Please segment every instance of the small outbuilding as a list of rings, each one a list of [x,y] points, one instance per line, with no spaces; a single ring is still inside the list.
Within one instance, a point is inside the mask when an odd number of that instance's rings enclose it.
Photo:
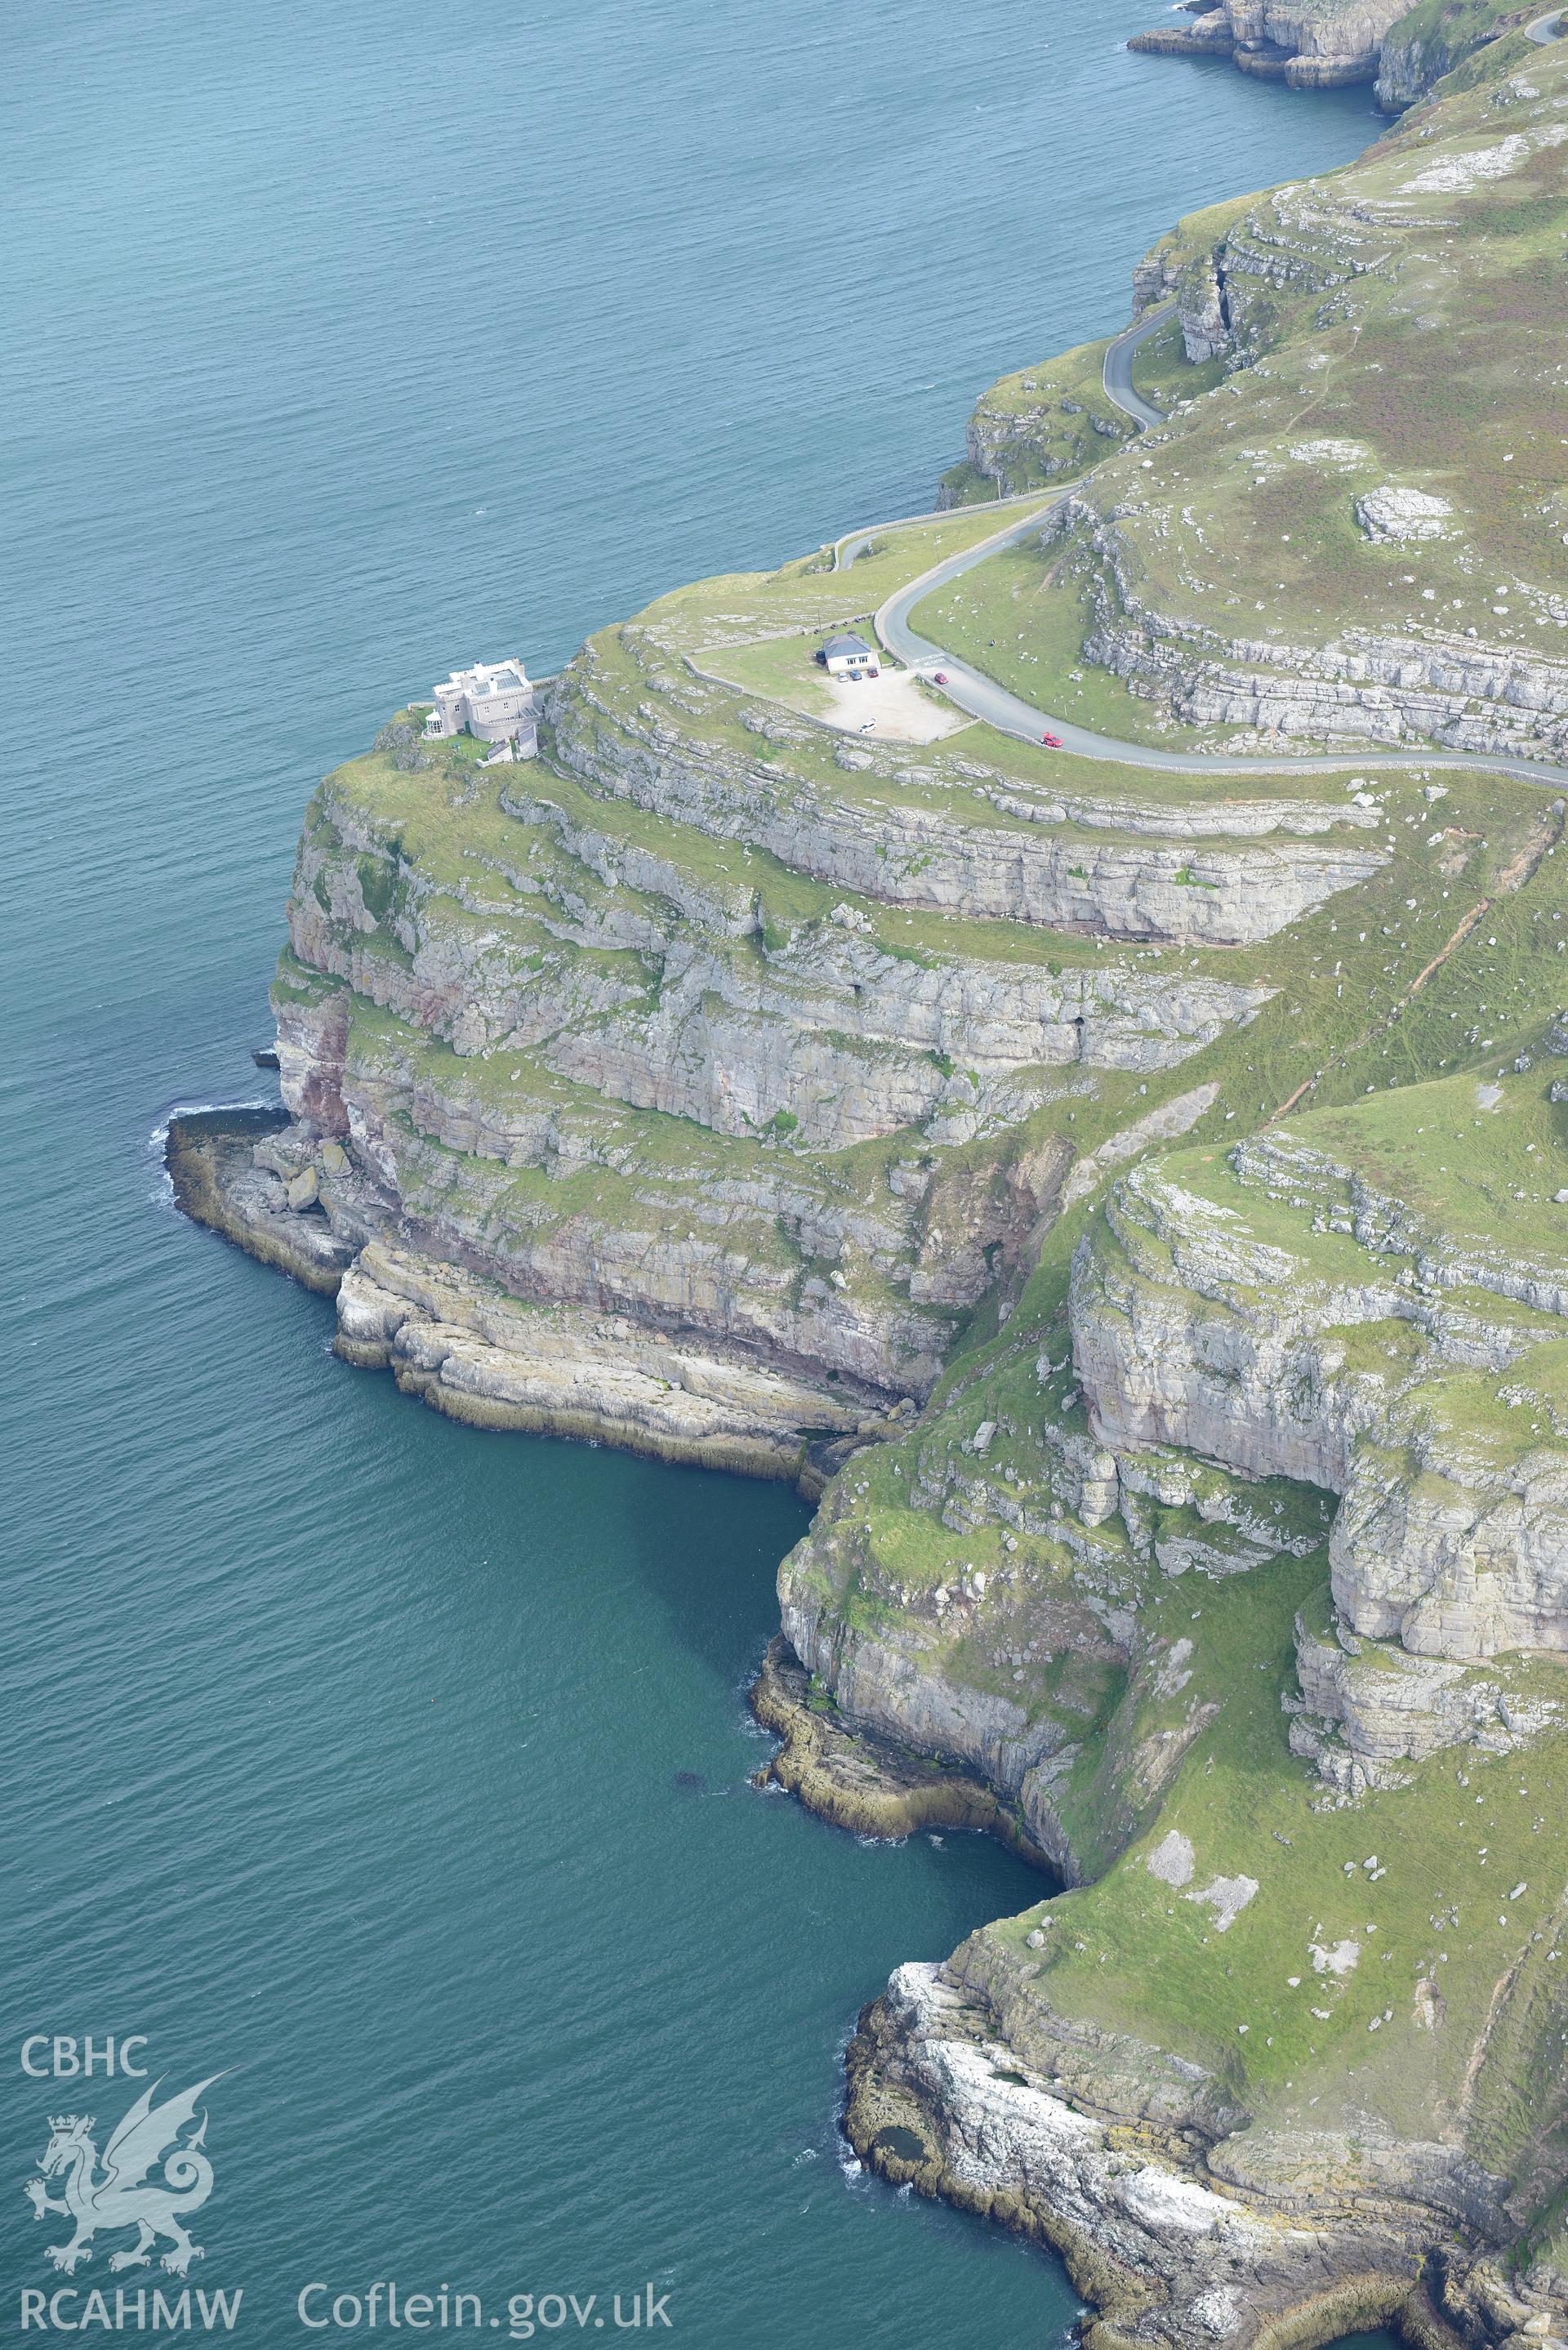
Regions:
[[[852,633],[841,633],[829,637],[817,656],[831,676],[849,678],[876,677],[879,675],[878,655],[863,639]]]

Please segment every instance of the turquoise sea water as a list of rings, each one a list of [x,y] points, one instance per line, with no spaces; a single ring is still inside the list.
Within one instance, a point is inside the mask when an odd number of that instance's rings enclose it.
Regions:
[[[1361,91],[1317,99],[1122,52],[1155,0],[797,5],[539,0],[538,5],[62,4],[14,20],[0,103],[7,330],[0,358],[7,709],[4,1245],[7,1342],[0,1967],[8,2021],[0,2109],[0,2329],[15,2330],[60,2223],[35,2224],[19,2192],[58,2109],[95,2111],[100,2144],[138,2084],[26,2075],[24,2037],[142,2034],[169,2089],[223,2071],[208,2101],[215,2182],[192,2283],[244,2291],[240,2330],[254,2343],[306,2341],[294,2302],[304,2284],[480,2292],[487,2323],[511,2293],[659,2294],[691,2350],[1005,2350],[1059,2338],[1076,2305],[1054,2262],[844,2170],[835,2123],[842,2040],[896,1962],[944,1954],[972,1924],[1031,1897],[1026,1871],[972,1839],[864,1848],[746,1783],[763,1752],[742,1693],[774,1623],[773,1570],[806,1516],[788,1492],[561,1444],[458,1430],[329,1357],[330,1309],[176,1219],[160,1184],[153,1130],[173,1102],[265,1097],[252,1070],[299,811],[317,775],[454,660],[515,650],[545,671],[592,629],[685,577],[774,560],[851,525],[926,504],[974,395],[998,372],[1122,321],[1130,264],[1181,209],[1347,158],[1374,132]],[[73,2283],[109,2288],[107,2250]]]

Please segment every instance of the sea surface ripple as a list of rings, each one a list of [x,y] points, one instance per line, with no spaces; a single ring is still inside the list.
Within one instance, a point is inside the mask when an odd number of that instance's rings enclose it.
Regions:
[[[355,8],[62,0],[12,20],[1,100],[7,328],[0,358],[7,716],[4,1247],[6,1582],[1,1665],[4,1974],[12,2035],[140,2033],[171,2089],[212,2074],[202,2286],[243,2287],[252,2341],[303,2340],[293,2297],[305,2283],[627,2296],[652,2279],[691,2350],[1006,2350],[1058,2337],[1077,2306],[1054,2263],[949,2210],[913,2204],[846,2168],[835,2123],[843,2038],[888,1971],[1032,1897],[1028,1873],[973,1839],[862,1846],[747,1785],[763,1752],[742,1694],[774,1620],[773,1574],[806,1515],[788,1492],[565,1444],[457,1430],[329,1356],[330,1308],[178,1219],[160,1175],[154,1132],[173,1103],[251,1097],[296,827],[314,780],[453,661],[516,651],[545,671],[595,629],[688,577],[774,562],[850,526],[928,504],[974,397],[996,374],[1122,322],[1132,262],[1183,209],[1346,159],[1374,133],[1364,91],[1305,98],[1234,74],[1127,55],[1155,0],[972,0],[972,5],[629,0],[369,0]],[[116,2119],[134,2085],[27,2079],[10,2052],[0,2113],[5,2291],[55,2282],[19,2189],[61,2106]]]

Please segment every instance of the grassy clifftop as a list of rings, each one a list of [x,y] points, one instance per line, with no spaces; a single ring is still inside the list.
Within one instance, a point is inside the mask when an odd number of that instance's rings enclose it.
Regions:
[[[1376,1044],[1346,1056],[1334,1106],[1280,1120],[1241,1146],[1218,1103],[1192,1144],[1152,1157],[1061,1220],[1006,1326],[950,1366],[919,1428],[844,1478],[781,1578],[786,1628],[852,1722],[888,1735],[901,1708],[933,1749],[1003,1789],[1021,1826],[1076,1887],[978,1935],[950,1964],[959,2016],[891,1998],[862,2041],[852,2122],[860,2147],[889,2174],[969,2197],[960,2147],[977,2123],[932,2048],[981,2048],[988,2074],[1130,2133],[1117,2159],[1191,2179],[1257,2219],[1305,2225],[1356,2271],[1359,2296],[1303,2314],[1314,2289],[1278,2242],[1179,2278],[1147,2243],[1107,2282],[1064,2222],[1074,2203],[1051,2168],[1012,2154],[981,2201],[1021,2210],[1075,2258],[1081,2282],[1126,2330],[1163,2274],[1167,2329],[1199,2339],[1204,2294],[1244,2274],[1255,2320],[1323,2334],[1402,2310],[1424,2247],[1445,2247],[1435,2311],[1468,2333],[1480,2293],[1505,2333],[1560,2308],[1564,2163],[1561,2047],[1568,2023],[1568,1393],[1563,1377],[1568,1205],[1568,1062],[1551,1047],[1565,900],[1554,854],[1519,893],[1526,954],[1510,953],[1511,1012],[1438,1074],[1387,1083]],[[1480,931],[1449,983],[1473,1006],[1496,1002],[1505,933]],[[1152,2082],[1165,2080],[1162,2133],[1147,2137]],[[1398,1046],[1420,1062],[1419,1025]]]
[[[1562,798],[1529,774],[1435,768],[1434,743],[1552,760],[1568,724],[1561,253],[1568,224],[1568,55],[1499,44],[1348,172],[1195,214],[1149,256],[1137,286],[1177,312],[1137,364],[1168,423],[1135,442],[1103,399],[1097,344],[1009,380],[986,404],[944,512],[780,565],[680,588],[587,643],[552,690],[534,762],[484,766],[479,745],[425,746],[405,713],[317,794],[302,837],[275,996],[287,1128],[212,1142],[192,1195],[246,1244],[337,1291],[340,1349],[450,1412],[805,1479],[823,1508],[779,1578],[784,1636],[765,1694],[785,1777],[850,1825],[986,1822],[1044,1862],[1062,1889],[975,1937],[944,1969],[903,1969],[856,2043],[849,2127],[869,2160],[1062,2244],[1117,2343],[1307,2345],[1396,2309],[1429,2350],[1568,2330],[1560,2077],[1568,1671],[1568,902]],[[973,495],[1037,484],[1042,534],[965,572],[920,613],[925,631],[1029,696],[1125,742],[1126,760],[1083,760],[971,723],[927,684],[890,673],[871,730],[811,649],[997,525]],[[1147,741],[1271,752],[1258,775],[1140,766]],[[1325,773],[1290,773],[1289,752],[1326,743],[1342,755]],[[1084,479],[1058,525],[1048,484]]]
[[[1006,1320],[971,1324],[914,1428],[847,1468],[780,1577],[785,1630],[815,1687],[815,1793],[848,1820],[890,1738],[989,1785],[1068,1887],[978,1935],[943,1970],[903,1969],[852,2052],[851,2135],[883,2171],[1029,2227],[1064,2250],[1115,2341],[1311,2340],[1390,2315],[1421,2340],[1534,2340],[1563,2330],[1568,1724],[1568,1040],[1563,808],[1551,785],[1419,770],[1355,783],[1387,865],[1244,952],[1270,1001],[1162,1082],[1203,1098],[1177,1147],[1096,1129]],[[1099,464],[1055,543],[1000,553],[928,604],[916,624],[1037,702],[1129,739],[1273,748],[1352,739],[1557,749],[1563,482],[1562,307],[1548,290],[1568,216],[1562,180],[1568,57],[1503,49],[1345,174],[1200,215],[1152,258],[1146,293],[1174,292],[1198,359],[1147,346],[1145,387],[1174,409],[1168,426]]]
[[[1190,361],[1190,390],[1165,426],[1097,468],[1054,545],[999,558],[965,580],[966,598],[940,614],[948,640],[1048,707],[1074,713],[1109,693],[1139,700],[1158,739],[1228,739],[1435,743],[1562,759],[1568,719],[1568,606],[1563,588],[1568,491],[1560,267],[1568,206],[1563,108],[1568,90],[1568,48],[1494,46],[1467,71],[1345,171],[1194,217],[1152,255],[1139,278],[1146,296],[1174,293]]]

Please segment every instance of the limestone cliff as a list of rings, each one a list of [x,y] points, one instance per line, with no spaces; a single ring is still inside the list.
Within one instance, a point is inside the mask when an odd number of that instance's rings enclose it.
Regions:
[[[170,1162],[188,1210],[335,1299],[339,1354],[480,1426],[548,1430],[803,1482],[822,1507],[779,1574],[781,1626],[756,1693],[782,1783],[863,1834],[982,1828],[1041,1864],[1042,1898],[936,1966],[900,1968],[850,2047],[846,2131],[867,2163],[1055,2244],[1096,2309],[1098,2345],[1301,2346],[1386,2318],[1428,2350],[1501,2350],[1568,2335],[1568,852],[1554,768],[1568,757],[1560,285],[1568,55],[1496,44],[1348,172],[1195,215],[1145,261],[1136,299],[1172,309],[1137,362],[1167,422],[1137,441],[1107,413],[1093,345],[1002,386],[930,520],[674,593],[589,640],[554,687],[528,768],[488,768],[463,741],[426,752],[406,716],[320,787],[306,816],[275,994],[282,1110],[175,1120]],[[920,624],[1021,692],[1127,745],[1125,764],[995,733],[904,675],[867,733],[811,660],[813,644],[938,571]],[[1196,37],[1328,79],[1387,36],[1387,21],[1324,8],[1200,18]],[[1040,494],[1023,540],[1002,546],[982,499],[1001,486]],[[1149,767],[1148,744],[1230,755]]]
[[[1386,2318],[1424,2341],[1553,2335],[1563,2328],[1561,2033],[1568,2025],[1563,1794],[1568,1791],[1568,1099],[1552,1024],[1511,1045],[1501,1066],[1345,1097],[1229,1146],[1221,1134],[1139,1161],[1062,1220],[1005,1330],[946,1379],[919,1426],[843,1472],[780,1578],[784,1627],[836,1748],[803,1790],[832,1816],[875,1829],[878,1763],[889,1737],[919,1752],[931,1778],[903,1790],[903,1826],[945,1818],[935,1773],[999,1799],[1002,1827],[1077,1889],[977,1935],[945,1968],[905,1967],[865,2016],[850,2058],[849,2135],[883,2173],[1023,2226],[1063,2251],[1108,2343],[1319,2338]],[[1526,928],[1564,920],[1554,872]]]
[[[1191,1057],[1187,1139],[1080,1153],[1006,1324],[950,1357],[918,1423],[846,1466],[779,1579],[796,1697],[774,1680],[778,1774],[832,1817],[876,1834],[966,1818],[1040,1854],[1061,1890],[973,1937],[944,1967],[905,1966],[865,2014],[849,2058],[848,2136],[874,2168],[1020,2227],[1062,2251],[1106,2344],[1315,2341],[1385,2320],[1422,2344],[1522,2344],[1568,2333],[1564,2101],[1568,1749],[1568,1083],[1562,800],[1547,788],[1419,766],[1347,778],[1389,866],[1296,918],[1258,951],[1278,989],[1248,1026]],[[1563,452],[1544,426],[1561,360],[1561,315],[1524,294],[1563,219],[1563,57],[1519,66],[1501,43],[1490,67],[1344,174],[1198,215],[1144,265],[1139,302],[1175,301],[1180,333],[1148,344],[1145,385],[1170,421],[1095,469],[1044,544],[992,557],[916,621],[1036,703],[1134,739],[1232,751],[1314,741],[1466,746],[1561,763]],[[1260,23],[1264,37],[1305,47],[1311,26]]]
[[[1188,0],[1192,21],[1133,36],[1128,47],[1152,55],[1227,57],[1242,71],[1308,90],[1375,83],[1377,105],[1392,113],[1417,101],[1475,49],[1526,18],[1499,0],[1420,0],[1412,7],[1403,0]]]
[[[709,680],[686,646],[733,666],[771,652],[780,615],[839,608],[845,588],[809,563],[759,581],[711,583],[589,644],[560,681],[525,781],[456,748],[410,765],[392,740],[327,780],[306,817],[275,999],[286,1132],[236,1148],[182,1128],[191,1203],[230,1233],[338,1295],[339,1350],[454,1413],[493,1425],[544,1426],[818,1482],[825,1463],[927,1395],[965,1317],[1019,1284],[1075,1159],[1131,1112],[1168,1133],[1185,1062],[1257,1016],[1272,993],[1236,954],[1384,865],[1366,812],[1318,790],[1272,800],[1201,792],[1152,797],[1131,772],[1069,773],[978,728],[951,747],[864,747],[812,716]],[[935,537],[976,525],[936,523],[883,562],[919,570]]]

